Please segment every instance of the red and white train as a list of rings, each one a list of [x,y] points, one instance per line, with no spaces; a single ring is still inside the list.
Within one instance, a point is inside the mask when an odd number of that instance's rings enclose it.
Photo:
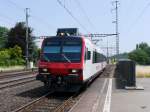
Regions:
[[[69,36],[61,35],[63,36],[58,35],[60,36],[54,36],[49,38],[45,38],[42,44],[41,55],[41,57],[39,63],[39,73],[37,76],[37,80],[44,82],[45,86],[47,86],[56,90],[57,91],[75,91],[92,80],[99,75],[99,74],[105,67],[107,63],[106,64],[106,59],[105,57],[95,45],[88,39],[82,36]]]

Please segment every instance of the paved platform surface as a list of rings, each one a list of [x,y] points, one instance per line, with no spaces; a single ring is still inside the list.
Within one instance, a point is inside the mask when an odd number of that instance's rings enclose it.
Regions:
[[[137,80],[137,86],[139,85],[144,87],[144,90],[124,90],[115,88],[115,83],[116,83],[114,79],[112,94],[111,108],[111,112],[150,112],[150,78],[140,78],[138,79]]]
[[[137,85],[143,86],[144,88],[144,90],[129,90],[119,89],[116,85],[116,80],[113,78],[99,78],[94,81],[94,82],[85,92],[78,102],[75,104],[69,112],[150,112],[150,78],[141,78],[137,79]]]

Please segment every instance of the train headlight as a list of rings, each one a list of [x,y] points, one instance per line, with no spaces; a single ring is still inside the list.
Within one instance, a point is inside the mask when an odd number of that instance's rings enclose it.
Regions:
[[[42,70],[43,72],[47,72],[49,70],[47,68],[43,68]]]
[[[72,68],[72,73],[77,73],[78,71],[79,70],[73,69]]]

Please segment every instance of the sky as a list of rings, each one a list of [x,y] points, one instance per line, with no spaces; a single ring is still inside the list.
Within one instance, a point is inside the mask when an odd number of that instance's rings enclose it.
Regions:
[[[115,33],[115,25],[113,22],[115,19],[115,10],[114,12],[115,5],[112,0],[60,0],[62,3],[76,19],[76,20],[71,17],[66,11],[58,2],[57,0],[0,0],[0,26],[4,26],[10,28],[15,26],[16,22],[25,21],[25,8],[30,8],[29,13],[30,17],[29,18],[29,26],[33,28],[33,34],[36,36],[47,36],[56,35],[57,28],[64,28],[75,27],[79,28],[79,29],[82,34],[95,33],[104,33],[108,34]],[[121,53],[125,52],[129,52],[135,49],[136,44],[143,42],[147,42],[150,45],[149,33],[150,29],[150,12],[149,14],[150,6],[150,0],[119,0],[119,23],[120,51]],[[108,45],[110,48],[110,52],[113,54],[115,50],[110,47],[115,47],[115,36],[111,36],[113,37],[104,38],[99,42],[99,46],[105,48],[107,45],[107,38],[108,40]]]

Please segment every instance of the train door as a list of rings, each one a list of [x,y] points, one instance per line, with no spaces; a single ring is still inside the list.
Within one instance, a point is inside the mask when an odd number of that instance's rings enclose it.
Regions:
[[[83,73],[84,77],[83,75],[85,81],[86,79],[87,81],[88,77],[89,79],[92,74],[91,70],[92,70],[91,66],[92,68],[91,63],[91,53],[92,53],[90,49],[86,47],[85,49],[84,60],[84,66]]]

